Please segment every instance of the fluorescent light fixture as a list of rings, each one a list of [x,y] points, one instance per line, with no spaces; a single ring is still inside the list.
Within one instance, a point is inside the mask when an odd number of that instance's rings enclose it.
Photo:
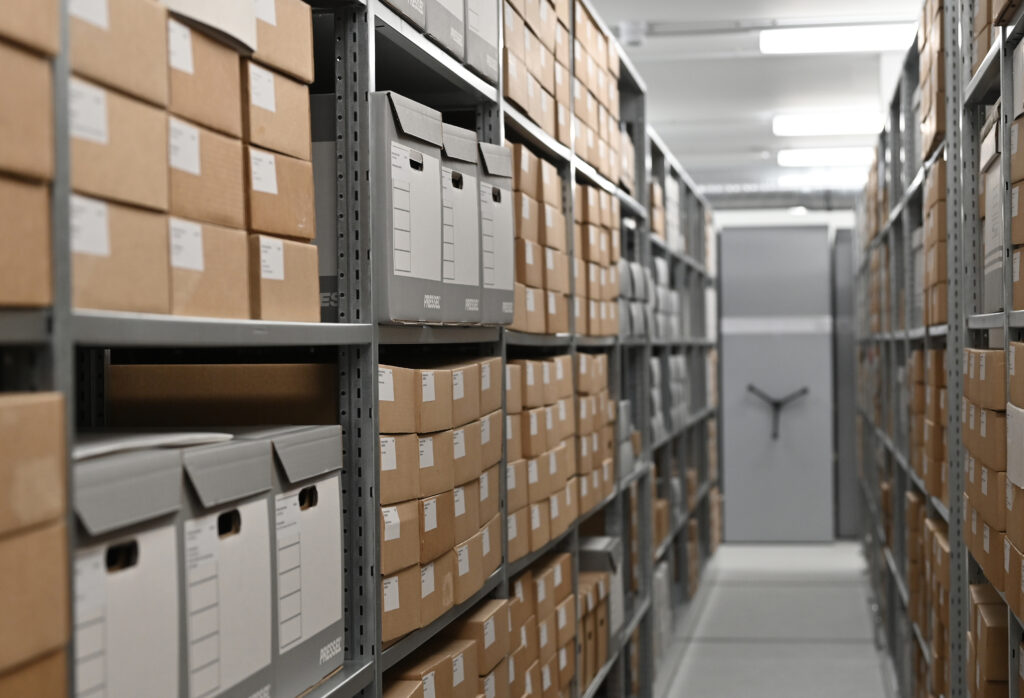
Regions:
[[[788,209],[788,214],[795,216],[805,216],[809,213],[807,207],[803,206],[795,206]]]
[[[916,35],[917,27],[916,22],[902,23],[846,25],[769,29],[760,31],[759,43],[761,54],[812,54],[835,53],[874,53],[904,51],[910,47]]]
[[[772,123],[773,135],[780,137],[809,137],[834,136],[874,135],[879,133],[883,125],[883,115],[877,111],[852,109],[844,110],[780,114],[773,117]]]
[[[804,173],[785,174],[778,177],[778,189],[788,191],[821,191],[825,190],[854,191],[862,189],[866,185],[868,178],[868,171],[866,167],[839,168],[811,170]]]
[[[777,164],[782,167],[798,167],[802,168],[815,167],[831,168],[840,167],[853,167],[860,166],[867,168],[871,163],[874,157],[874,150],[870,147],[837,147],[829,148],[783,149],[777,152]]]

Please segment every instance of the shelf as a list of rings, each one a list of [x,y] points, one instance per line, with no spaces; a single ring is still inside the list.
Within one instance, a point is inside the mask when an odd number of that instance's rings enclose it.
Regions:
[[[998,36],[993,41],[978,70],[970,80],[964,91],[964,105],[975,105],[992,103],[999,96],[1000,86],[1000,64],[999,57],[1002,46],[1002,37]]]
[[[621,339],[621,345],[632,348],[639,347],[646,347],[649,341],[643,337],[626,337]]]
[[[551,347],[556,348],[569,347],[572,337],[568,334],[548,335],[524,333],[516,331],[508,330],[506,333],[506,343],[510,346],[533,347]]]
[[[574,155],[573,162],[577,172],[580,175],[592,185],[596,186],[610,193],[618,195],[618,188],[609,180],[602,175],[598,173],[594,167]]]
[[[620,481],[620,489],[624,490],[628,488],[634,481],[639,479],[645,475],[650,471],[652,464],[648,461],[639,461],[633,471],[623,476]]]
[[[925,338],[928,334],[928,327],[918,327],[906,331],[907,339],[914,340],[920,340]]]
[[[636,199],[631,195],[618,187],[616,193],[621,202],[621,206],[623,215],[627,215],[641,220],[646,221],[648,216],[646,208]]]
[[[707,271],[704,265],[690,255],[683,253],[681,256],[685,264],[702,275],[706,275]]]
[[[371,685],[374,679],[374,667],[372,661],[367,660],[361,663],[346,665],[337,673],[329,677],[315,687],[303,694],[303,698],[352,698]]]
[[[500,338],[500,327],[465,326],[382,325],[378,329],[378,339],[380,344],[391,345],[422,344],[457,344],[480,343],[497,343]]]
[[[580,336],[576,335],[576,342],[577,346],[585,348],[605,348],[615,346],[618,342],[618,336],[608,336],[600,337]]]
[[[1009,318],[1009,326],[1017,328],[1024,328],[1024,310],[1019,310],[1017,311],[1011,311]]]
[[[656,562],[662,559],[670,548],[678,533],[681,527],[677,527],[672,531],[669,534],[658,546],[655,551],[654,559]]]
[[[884,555],[891,574],[896,583],[897,591],[905,608],[909,603],[909,594],[905,583],[896,565],[896,562],[890,549],[887,546],[884,550]]]
[[[528,554],[514,561],[507,564],[508,577],[511,579],[529,567],[538,560],[551,552],[574,532],[578,523],[578,518],[562,533],[558,536],[552,539],[537,551]]]
[[[615,663],[617,661],[619,652],[617,651],[614,656],[610,657],[607,661],[595,675],[593,680],[586,690],[580,694],[581,698],[595,698]]]
[[[1002,328],[1005,314],[1001,312],[997,313],[992,313],[972,315],[968,317],[968,329],[997,329]]]
[[[504,105],[504,112],[506,119],[506,123],[515,132],[526,140],[528,144],[541,150],[546,157],[555,160],[560,164],[567,164],[572,158],[571,150],[552,137],[518,109],[506,101]]]
[[[383,672],[391,668],[414,652],[476,605],[498,587],[503,578],[503,572],[500,566],[485,582],[482,588],[466,601],[452,608],[428,626],[413,632],[399,640],[394,644],[383,651],[381,655],[381,668]]]
[[[184,317],[167,315],[79,310],[71,315],[71,330],[73,341],[80,346],[105,347],[203,347],[332,346],[369,344],[372,339],[372,327],[366,324],[299,323]]]
[[[471,97],[470,102],[486,102],[497,103],[499,97],[498,89],[478,76],[425,35],[420,29],[410,24],[379,0],[369,0],[368,4],[375,18],[377,40],[383,39],[411,57],[410,61],[403,60],[400,55],[392,51],[377,49],[378,60],[381,56],[388,57],[409,70],[415,65],[417,70],[424,69],[443,79]],[[403,77],[415,80],[415,75],[404,75]],[[433,87],[423,87],[432,91]]]
[[[948,327],[945,323],[941,325],[936,325],[928,327],[928,336],[933,337],[946,336],[948,331]]]
[[[945,522],[949,523],[949,519],[950,515],[948,506],[936,497],[932,496],[930,498],[932,505],[936,512]]]
[[[0,346],[7,345],[39,345],[47,343],[50,337],[51,318],[52,310],[48,309],[0,309]]]

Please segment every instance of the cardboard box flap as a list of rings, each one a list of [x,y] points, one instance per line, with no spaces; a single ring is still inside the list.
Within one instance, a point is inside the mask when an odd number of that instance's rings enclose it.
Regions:
[[[240,440],[222,444],[183,450],[183,458],[185,469],[202,505],[207,508],[256,495],[271,489],[272,450],[270,442],[265,440],[254,441]]]
[[[615,572],[620,568],[622,561],[622,545],[621,538],[608,536],[598,536],[580,538],[580,567],[590,570],[603,570]]]
[[[181,486],[182,468],[181,451],[177,449],[153,449],[114,453],[75,463],[72,470],[74,485],[74,508],[81,522],[90,535],[97,536],[177,512],[181,505]]]
[[[481,155],[481,161],[485,171],[489,176],[508,178],[512,178],[513,174],[512,157],[511,151],[507,147],[481,142],[479,148]]]
[[[387,92],[386,95],[391,106],[395,122],[399,130],[406,136],[432,144],[439,147],[442,145],[442,127],[441,114],[435,110],[393,92]]]
[[[443,153],[447,158],[475,164],[478,162],[477,149],[478,140],[475,132],[470,130],[457,127],[444,123],[442,127],[442,147]]]
[[[238,432],[241,438],[249,440],[267,440],[271,442],[275,462],[281,466],[287,480],[293,484],[342,469],[342,429],[339,425],[312,426]]]
[[[244,54],[252,52],[257,46],[257,38],[255,4],[250,0],[222,0],[218,2],[208,2],[208,0],[160,0],[161,3],[180,18],[193,21],[213,36],[232,45]]]

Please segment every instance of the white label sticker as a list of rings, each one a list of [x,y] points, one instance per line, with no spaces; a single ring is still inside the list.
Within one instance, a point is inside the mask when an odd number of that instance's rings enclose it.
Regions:
[[[490,364],[488,363],[483,363],[480,368],[481,378],[481,390],[484,391],[490,390],[491,385],[490,382],[491,377]]]
[[[458,687],[465,679],[465,662],[463,654],[459,653],[453,657],[452,666],[453,664],[453,688]]]
[[[539,640],[539,646],[542,648],[546,647],[548,643],[548,633],[547,622],[545,621],[540,623],[538,628]]]
[[[526,370],[526,378],[527,386],[533,386],[535,381],[534,374],[534,366],[533,362],[527,362],[525,366]]]
[[[457,460],[464,458],[466,455],[466,450],[465,433],[464,429],[460,429],[453,432],[453,444],[454,458]]]
[[[479,481],[480,497],[480,501],[483,502],[489,498],[489,473],[486,472],[481,474]]]
[[[435,401],[436,397],[435,392],[435,375],[433,371],[423,371],[421,374],[421,384],[422,402],[426,403]]]
[[[1008,482],[1006,484],[1006,502],[1005,504],[1007,511],[1012,512],[1013,510],[1013,487],[1012,483]]]
[[[990,551],[990,530],[987,524],[983,526],[983,548],[985,553],[988,554]]]
[[[191,29],[183,24],[173,19],[168,19],[168,41],[169,63],[171,68],[190,75],[194,74],[194,65]]]
[[[198,128],[176,118],[169,117],[169,161],[171,168],[197,176],[201,176],[200,134]]]
[[[988,484],[988,478],[987,474],[988,472],[987,468],[982,468],[981,473],[981,491],[984,496],[987,496]]]
[[[430,563],[421,569],[421,598],[425,598],[434,593],[435,589],[434,563]]]
[[[424,532],[429,532],[436,529],[438,525],[437,518],[437,502],[436,498],[431,498],[423,501],[423,506]]]
[[[507,521],[508,539],[513,540],[517,538],[517,524],[515,515],[507,515]]]
[[[553,476],[558,473],[558,467],[556,453],[552,450],[549,454],[549,474]]]
[[[460,370],[453,372],[453,400],[462,400],[465,396],[465,383],[464,372]]]
[[[485,620],[484,625],[484,647],[486,649],[493,645],[496,639],[494,618],[492,617]]]
[[[250,170],[252,191],[276,195],[278,191],[276,172],[276,158],[274,154],[250,148]]]
[[[397,507],[384,507],[382,510],[382,515],[384,522],[384,535],[385,543],[401,538],[401,523]]]
[[[556,295],[552,292],[549,291],[547,295],[548,301],[548,315],[555,315],[556,311]],[[546,369],[546,363],[545,366]]]
[[[551,687],[551,682],[550,669],[549,665],[542,666],[542,687],[543,691],[548,691]]]
[[[424,698],[436,698],[435,687],[435,676],[434,672],[428,672],[422,679],[423,694]]]
[[[490,440],[490,418],[486,418],[481,421],[481,444],[485,445],[489,444]]]
[[[550,515],[552,519],[557,519],[559,516],[559,504],[557,495],[552,495],[549,500]]]
[[[389,368],[378,367],[378,401],[391,402],[395,402],[394,381],[393,370]]]
[[[281,239],[268,236],[260,236],[260,263],[262,279],[283,281],[285,279],[283,243]]]
[[[511,491],[516,488],[516,477],[514,468],[509,467],[506,471],[506,478],[507,490]]]
[[[537,436],[539,428],[537,414],[536,412],[531,412],[529,416],[530,418],[530,432],[531,436]]]
[[[986,379],[986,374],[987,354],[981,354],[979,358],[979,374],[980,380],[985,381]]]
[[[559,648],[559,666],[560,670],[565,670],[567,666],[567,656],[566,647]]]
[[[539,474],[538,472],[537,461],[534,459],[529,460],[527,465],[528,469],[528,481],[530,485],[539,483]]]
[[[254,10],[256,19],[264,22],[268,24],[276,26],[276,4],[275,0],[254,0]]]
[[[485,698],[496,698],[495,678],[493,673],[484,678],[484,692]]]
[[[534,292],[532,288],[526,288],[526,306],[528,312],[535,312],[535,307]]]
[[[106,257],[110,257],[109,212],[108,205],[104,202],[72,193],[70,201],[70,223],[71,249],[75,253]]]
[[[400,608],[399,582],[398,577],[391,577],[384,580],[382,584],[383,600],[383,610],[385,613],[394,611]]]
[[[105,30],[109,30],[109,10],[107,0],[69,0],[68,5],[68,11],[69,15],[87,22],[95,26]]]
[[[463,487],[456,487],[454,490],[454,504],[455,516],[458,517],[465,515],[466,511],[465,491]]]
[[[561,568],[561,564],[555,566],[553,571],[554,581],[555,586],[558,587],[562,585],[563,581],[563,577]]]
[[[554,424],[554,418],[553,407],[545,407],[546,429],[549,431],[553,430]]]
[[[249,61],[249,85],[252,105],[271,112],[276,112],[276,104],[274,79],[274,74],[270,71],[255,63]]]
[[[559,629],[565,629],[567,622],[567,615],[566,610],[564,606],[559,606],[557,610],[557,623]]]
[[[380,439],[381,461],[381,471],[393,471],[397,469],[396,439],[393,437],[386,437],[382,436]]]
[[[200,272],[204,271],[204,257],[202,224],[177,218],[172,216],[169,221],[171,266],[174,268],[190,270]]]
[[[538,505],[532,505],[531,508],[531,526],[533,530],[539,529],[541,525],[540,510]]]
[[[567,420],[566,400],[563,399],[558,401],[559,421],[562,422]]]
[[[532,266],[534,263],[534,258],[533,254],[532,245],[527,242],[524,246],[525,252],[525,258],[527,266]]]
[[[533,693],[533,688],[531,675],[528,671],[525,675],[525,695],[529,695]],[[1022,669],[1022,676],[1024,676],[1024,669]],[[1022,663],[1022,667],[1024,667],[1024,663]]]
[[[103,145],[107,144],[109,139],[108,126],[106,93],[103,89],[76,78],[72,77],[69,86],[69,126],[70,134],[73,139],[78,139]]]
[[[458,569],[458,576],[464,576],[470,573],[470,558],[468,545],[465,545],[456,549]]]
[[[550,372],[550,363],[546,361],[541,363],[542,369],[543,385],[550,385],[551,381]]]
[[[981,410],[980,429],[980,434],[984,439],[987,435],[986,430],[987,424],[987,410]]]
[[[554,251],[550,248],[545,248],[545,256],[546,268],[550,271],[554,271]]]

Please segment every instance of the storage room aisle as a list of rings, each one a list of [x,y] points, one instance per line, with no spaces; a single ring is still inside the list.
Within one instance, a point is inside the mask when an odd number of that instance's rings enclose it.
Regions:
[[[820,545],[723,545],[709,564],[705,588],[697,595],[686,622],[679,626],[669,657],[684,649],[682,661],[665,695],[722,698],[745,696],[797,698],[821,696],[825,685],[833,698],[884,698],[888,696],[882,656],[875,644],[865,560],[859,542]]]

